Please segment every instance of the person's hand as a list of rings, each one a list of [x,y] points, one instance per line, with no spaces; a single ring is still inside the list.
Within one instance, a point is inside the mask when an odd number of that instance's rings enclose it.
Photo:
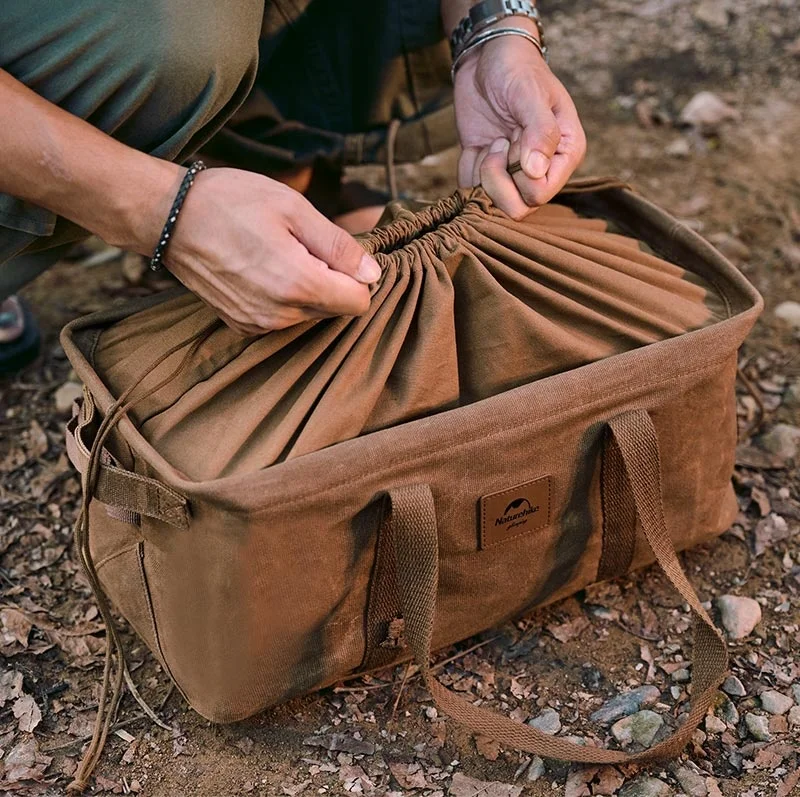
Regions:
[[[167,267],[180,281],[212,307],[227,325],[244,335],[253,335],[294,325],[305,320],[337,315],[360,315],[369,308],[369,285],[380,277],[380,267],[350,235],[324,217],[301,194],[272,179],[246,171],[216,167],[199,173],[186,199],[164,260]]]
[[[551,71],[534,45],[520,36],[507,35],[488,42],[466,56],[455,77],[454,98],[457,127],[462,148],[458,169],[459,186],[466,187],[481,184],[498,207],[513,217],[518,218],[550,200],[564,185],[585,156],[586,139],[574,104],[565,88]],[[535,34],[535,24],[513,16],[513,27],[525,27]],[[518,161],[523,169],[512,176],[507,171],[507,165]]]

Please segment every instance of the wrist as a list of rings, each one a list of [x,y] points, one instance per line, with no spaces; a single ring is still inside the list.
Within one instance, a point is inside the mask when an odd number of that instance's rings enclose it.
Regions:
[[[93,231],[110,244],[147,256],[152,255],[154,251],[185,171],[184,167],[129,149],[128,156],[119,162],[113,186],[108,186],[106,211],[101,214]]]

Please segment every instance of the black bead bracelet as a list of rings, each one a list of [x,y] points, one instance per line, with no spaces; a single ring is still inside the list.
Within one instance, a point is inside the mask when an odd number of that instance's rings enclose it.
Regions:
[[[195,161],[189,167],[182,181],[161,233],[159,240],[150,262],[150,269],[157,272],[162,266],[162,260],[169,243],[181,209],[187,194],[194,181],[197,174],[207,168],[202,161]]]

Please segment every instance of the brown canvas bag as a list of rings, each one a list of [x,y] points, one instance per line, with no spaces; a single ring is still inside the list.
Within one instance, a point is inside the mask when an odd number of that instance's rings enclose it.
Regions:
[[[84,401],[67,428],[68,452],[84,481],[84,510],[75,532],[80,552],[107,622],[106,594],[148,645],[191,706],[212,721],[230,722],[355,673],[414,657],[438,706],[452,717],[510,747],[556,758],[587,762],[650,761],[678,754],[710,706],[726,669],[726,645],[682,571],[675,552],[724,532],[738,511],[730,481],[737,433],[734,391],[738,348],[761,311],[761,297],[734,267],[699,236],[615,180],[589,180],[573,184],[553,203],[516,222],[493,207],[481,189],[455,194],[416,213],[392,204],[383,223],[361,241],[384,269],[366,316],[311,322],[256,338],[239,338],[187,292],[153,297],[74,321],[62,333],[63,346],[86,389]],[[573,744],[470,703],[438,682],[428,666],[431,651],[655,560],[695,615],[693,682],[689,712],[672,737],[636,754]],[[118,665],[110,699],[106,682],[96,734],[75,783],[82,786],[96,762],[119,698],[124,668]],[[107,680],[113,654],[123,652],[113,623],[109,629]]]

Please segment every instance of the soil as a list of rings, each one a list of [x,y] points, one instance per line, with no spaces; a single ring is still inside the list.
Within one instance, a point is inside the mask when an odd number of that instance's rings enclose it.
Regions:
[[[778,303],[800,297],[800,3],[795,0],[573,0],[543,4],[554,70],[573,94],[587,132],[590,151],[580,174],[616,174],[695,228],[729,254],[764,296],[766,311],[742,350],[740,364],[753,390],[740,389],[741,438],[746,444],[778,423],[800,425],[800,408],[786,399],[786,387],[800,378],[800,332],[773,315]],[[152,725],[128,695],[119,714],[122,735],[111,736],[93,789],[155,797],[305,794],[469,793],[452,780],[457,773],[495,784],[483,794],[515,794],[513,783],[530,796],[600,794],[599,777],[621,784],[637,780],[634,766],[601,773],[584,782],[569,765],[548,761],[542,778],[528,780],[529,756],[501,748],[442,721],[418,679],[401,667],[297,699],[233,726],[214,726],[190,710],[136,636],[124,630],[136,682],[172,731]],[[37,776],[7,787],[26,794],[63,794],[96,706],[104,637],[90,591],[69,548],[80,484],[63,457],[62,418],[54,410],[54,394],[71,372],[56,338],[62,325],[76,316],[160,287],[129,257],[96,262],[114,253],[92,241],[24,291],[42,323],[45,350],[38,363],[0,384],[0,609],[15,607],[32,619],[24,642],[0,635],[1,672],[17,671],[43,715],[32,732],[40,751],[53,759]],[[667,715],[687,698],[670,665],[689,655],[686,613],[660,573],[648,568],[438,653],[445,679],[524,719],[553,706],[568,733],[605,735],[587,716],[616,692],[650,681],[660,688]],[[729,593],[757,598],[764,616],[751,635],[731,645],[732,668],[748,693],[734,700],[740,717],[759,708],[758,694],[767,686],[789,694],[790,685],[800,683],[800,457],[776,468],[739,467],[735,481],[742,511],[736,525],[716,541],[685,554],[682,559],[703,601]],[[747,735],[743,719],[695,741],[679,764],[649,771],[677,794],[676,766],[694,770],[727,797],[794,795],[800,766],[800,727],[772,718],[772,742],[760,742]],[[453,189],[456,153],[451,151],[399,169],[400,188],[409,195],[436,198]],[[737,116],[704,133],[678,124],[681,108],[701,90],[711,90],[731,106]],[[304,740],[334,733],[375,744],[372,754],[325,750]],[[8,704],[0,708],[0,749],[6,753],[28,737]],[[378,184],[383,170],[366,167],[356,176]],[[657,665],[648,674],[649,653]]]

